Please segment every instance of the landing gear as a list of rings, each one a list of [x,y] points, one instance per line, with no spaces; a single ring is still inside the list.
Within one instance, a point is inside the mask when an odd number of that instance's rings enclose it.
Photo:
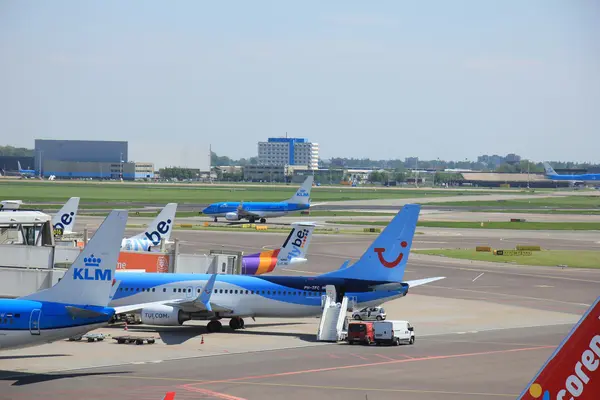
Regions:
[[[230,320],[229,325],[231,329],[235,330],[239,329],[243,329],[245,326],[244,321],[242,318],[238,317],[235,317]]]
[[[264,223],[262,224],[266,223],[266,219],[265,218],[261,218],[260,221],[260,223]]]
[[[221,322],[217,320],[212,320],[207,324],[207,328],[208,332],[218,332],[221,330],[222,326]]]
[[[214,217],[213,221],[216,222],[218,222],[218,218],[216,217]]]
[[[249,217],[249,222],[251,223],[255,223],[255,218],[251,217],[250,219]]]

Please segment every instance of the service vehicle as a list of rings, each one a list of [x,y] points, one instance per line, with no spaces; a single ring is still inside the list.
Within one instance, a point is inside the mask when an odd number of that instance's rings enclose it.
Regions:
[[[357,320],[378,320],[378,321],[386,319],[386,315],[385,311],[383,307],[366,307],[352,313],[352,319]]]
[[[375,341],[376,345],[385,344],[391,344],[396,346],[402,343],[414,344],[415,336],[414,329],[408,321],[390,320],[385,321],[376,321],[372,323],[374,332]]]
[[[351,345],[358,343],[369,345],[375,342],[373,326],[373,322],[361,322],[353,321],[348,324],[348,328],[347,332],[346,341]]]

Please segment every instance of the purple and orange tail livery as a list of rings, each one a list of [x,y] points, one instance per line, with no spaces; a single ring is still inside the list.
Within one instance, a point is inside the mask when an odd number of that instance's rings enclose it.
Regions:
[[[600,400],[600,296],[594,303],[583,316],[546,362],[538,373],[521,394],[518,399],[529,400],[565,400],[569,399],[586,400]]]
[[[282,249],[270,250],[242,257],[242,275],[259,275],[268,273],[273,271],[277,264],[278,256],[281,250]]]

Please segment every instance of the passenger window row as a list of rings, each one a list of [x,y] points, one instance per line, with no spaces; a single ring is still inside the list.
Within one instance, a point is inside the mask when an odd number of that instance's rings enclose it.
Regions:
[[[4,325],[9,324],[9,325],[14,323],[14,318],[20,318],[20,313],[17,313],[13,315],[12,313],[7,313],[0,317],[0,325]]]
[[[265,295],[296,296],[312,297],[321,296],[325,293],[324,292],[300,291],[279,291],[261,290],[253,291],[255,290],[221,289],[215,289],[214,293],[223,294],[236,294]],[[119,288],[119,291],[132,292],[155,292],[155,288]],[[189,288],[172,288],[173,293],[191,293],[193,289]],[[167,288],[163,288],[163,293],[167,292]],[[201,289],[197,289],[198,295],[201,291]]]

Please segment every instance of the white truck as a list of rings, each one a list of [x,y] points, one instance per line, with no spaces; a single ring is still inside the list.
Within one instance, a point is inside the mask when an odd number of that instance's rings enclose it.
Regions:
[[[377,321],[373,322],[374,338],[376,345],[379,345],[383,343],[397,346],[401,343],[413,344],[415,340],[415,336],[414,329],[408,321],[388,320],[383,321]]]

